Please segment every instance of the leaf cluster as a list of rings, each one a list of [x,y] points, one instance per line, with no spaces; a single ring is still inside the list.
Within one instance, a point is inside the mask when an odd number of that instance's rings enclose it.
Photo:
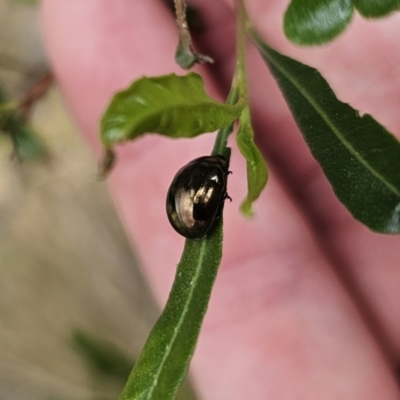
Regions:
[[[369,115],[362,116],[349,105],[338,100],[326,81],[317,70],[281,54],[267,45],[250,27],[248,32],[277,82],[312,153],[324,172],[338,198],[357,219],[374,231],[382,233],[400,233],[400,144],[396,138]],[[238,147],[247,162],[248,193],[240,208],[245,215],[252,215],[252,205],[266,185],[268,173],[264,158],[255,144],[247,95],[244,60],[245,14],[243,9],[239,14],[238,62],[231,91],[225,104],[216,101],[207,95],[202,78],[193,72],[181,77],[174,74],[157,77],[144,77],[132,83],[130,87],[116,94],[106,111],[101,122],[101,136],[106,152],[101,173],[107,173],[115,162],[114,147],[118,144],[135,139],[147,133],[157,133],[171,138],[192,137],[219,129],[212,154],[230,155],[226,140],[233,130],[235,120],[239,125],[236,137]],[[139,400],[173,399],[180,384],[186,375],[207,306],[222,254],[222,214],[203,240],[187,240],[166,307],[153,329],[123,391],[121,400]],[[363,16],[380,17],[398,8],[400,0],[292,0],[285,16],[285,31],[289,38],[299,44],[320,44],[332,39],[346,27],[356,8]]]

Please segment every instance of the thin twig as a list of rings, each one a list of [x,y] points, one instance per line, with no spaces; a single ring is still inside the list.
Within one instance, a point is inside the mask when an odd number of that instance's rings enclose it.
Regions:
[[[19,106],[21,114],[26,122],[29,118],[31,113],[34,106],[48,91],[54,82],[54,77],[51,71],[49,71],[42,77],[35,82],[28,90],[20,101]]]
[[[182,68],[186,69],[190,69],[196,63],[200,64],[208,62],[213,63],[214,61],[211,57],[201,54],[195,52],[194,49],[187,21],[186,14],[186,4],[185,0],[174,0],[176,17],[176,21],[178,26],[179,32],[179,41],[177,49],[175,56],[176,61]]]

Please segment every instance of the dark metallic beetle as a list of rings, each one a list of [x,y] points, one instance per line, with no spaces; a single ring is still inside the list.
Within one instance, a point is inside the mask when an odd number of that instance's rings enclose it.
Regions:
[[[226,193],[227,177],[228,172],[226,159],[220,155],[214,155],[212,156],[206,156],[195,159],[180,169],[175,176],[168,191],[166,203],[167,214],[171,224],[176,231],[187,238],[196,239],[202,238],[212,226],[215,219],[222,207],[224,200],[229,197]]]

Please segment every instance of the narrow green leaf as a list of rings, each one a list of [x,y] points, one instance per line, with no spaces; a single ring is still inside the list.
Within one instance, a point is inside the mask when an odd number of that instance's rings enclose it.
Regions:
[[[167,303],[160,317],[151,332],[130,376],[120,399],[125,400],[172,400],[187,371],[199,333],[201,324],[206,311],[212,288],[222,256],[222,216],[216,223],[214,229],[202,240],[186,240],[184,251],[176,273],[175,280]]]
[[[103,143],[107,148],[119,142],[134,139],[147,132],[159,133],[173,138],[182,137],[193,137],[205,132],[211,132],[230,124],[240,116],[242,105],[228,105],[215,101],[206,94],[201,76],[195,73],[190,73],[185,76],[178,76],[174,74],[152,78],[145,77],[136,81],[127,89],[116,94],[104,115],[101,124],[101,132]]]
[[[373,18],[382,17],[394,11],[399,10],[400,6],[400,0],[354,0],[354,3],[357,10],[362,16],[369,18]]]
[[[252,204],[259,196],[267,183],[268,175],[267,165],[262,155],[254,141],[254,133],[251,124],[250,112],[247,106],[241,113],[239,129],[236,137],[236,141],[241,154],[245,157],[247,166],[247,171],[248,193],[246,198],[241,205],[241,211],[248,216],[253,216]]]
[[[330,41],[343,31],[349,23],[353,14],[353,5],[352,0],[293,0],[286,11],[284,18],[284,30],[287,37],[294,43],[305,46],[322,44]]]
[[[358,112],[346,104],[339,101],[325,80],[316,69],[307,66],[280,54],[269,47],[254,33],[252,34],[255,43],[276,79],[311,150],[330,182],[337,196],[353,215],[357,219],[375,231],[383,233],[400,233],[400,142],[369,115],[360,116]]]

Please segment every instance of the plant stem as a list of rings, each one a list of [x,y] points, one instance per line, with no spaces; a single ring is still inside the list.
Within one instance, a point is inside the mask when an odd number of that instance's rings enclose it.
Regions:
[[[45,95],[46,95],[54,83],[55,79],[53,74],[51,71],[47,71],[41,78],[37,79],[25,94],[19,103],[19,107],[24,120],[28,120],[33,108],[40,99]]]
[[[202,64],[207,62],[212,63],[215,61],[212,58],[206,55],[200,54],[195,52],[190,34],[186,16],[186,4],[185,0],[174,0],[176,17],[176,21],[178,26],[179,32],[179,41],[175,56],[175,59],[178,65],[185,69],[189,69],[196,63]]]
[[[227,141],[229,136],[233,130],[233,124],[225,127],[219,130],[216,138],[212,152],[212,156],[213,155],[221,154],[219,155],[225,155],[227,146]],[[234,80],[231,89],[227,99],[226,104],[231,105],[236,104],[238,100],[239,96],[239,90],[238,86],[234,84],[235,78]]]
[[[247,107],[248,100],[248,93],[246,77],[246,67],[245,63],[246,51],[246,29],[247,17],[242,0],[236,0],[236,16],[237,20],[236,37],[236,66],[230,92],[227,99],[226,104],[231,105],[235,104],[238,102],[244,102]],[[218,131],[212,154],[223,154],[226,152],[228,136],[233,132],[233,124],[230,125]]]
[[[246,77],[246,29],[247,17],[243,2],[243,0],[235,0],[236,13],[237,17],[236,50],[236,62],[235,79],[239,88],[240,98],[247,102],[248,102],[248,93]]]

